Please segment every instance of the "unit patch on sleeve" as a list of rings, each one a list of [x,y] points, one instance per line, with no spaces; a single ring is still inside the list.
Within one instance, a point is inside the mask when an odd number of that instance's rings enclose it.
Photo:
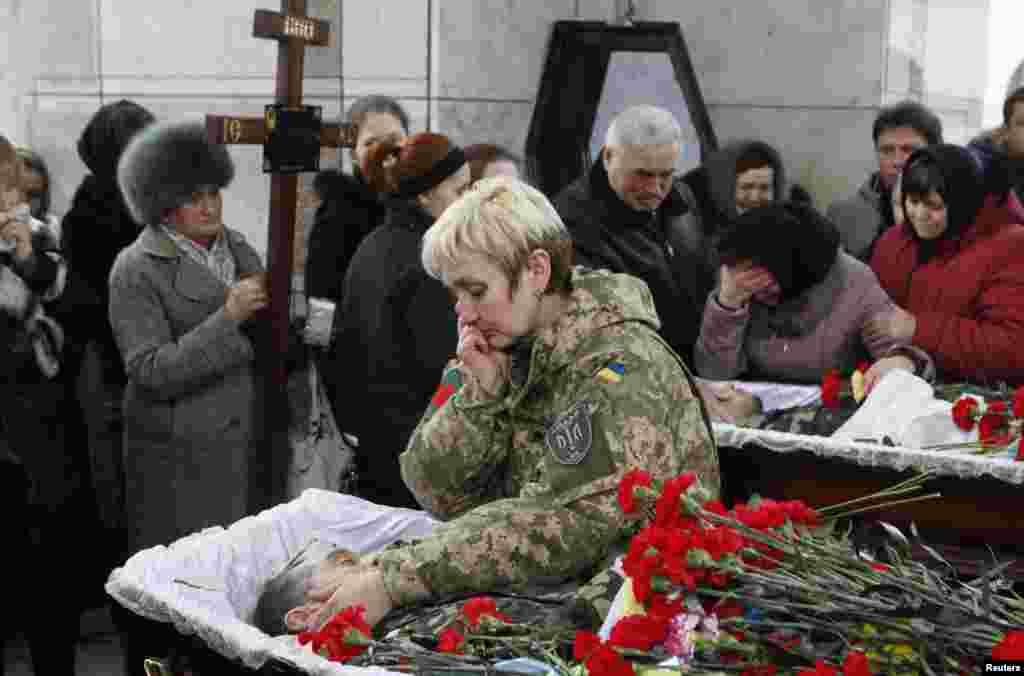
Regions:
[[[592,433],[591,416],[596,407],[588,401],[584,400],[576,404],[566,413],[555,420],[546,431],[545,438],[546,445],[559,463],[567,465],[576,465],[581,463],[587,456],[591,450],[593,438]]]

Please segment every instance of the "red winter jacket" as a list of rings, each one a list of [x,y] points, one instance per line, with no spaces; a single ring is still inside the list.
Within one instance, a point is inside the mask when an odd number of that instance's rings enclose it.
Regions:
[[[930,260],[918,267],[918,242],[909,226],[897,225],[886,230],[876,244],[871,263],[883,287],[895,303],[915,316],[918,324],[912,343],[931,354],[941,379],[993,384],[1002,381],[1013,385],[1024,384],[1024,226],[1017,224],[1006,207],[996,207],[989,203],[979,213],[975,223],[958,239],[943,240]]]

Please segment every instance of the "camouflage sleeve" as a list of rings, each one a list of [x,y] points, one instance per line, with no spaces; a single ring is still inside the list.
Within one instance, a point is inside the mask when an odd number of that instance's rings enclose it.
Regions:
[[[534,498],[516,498],[496,501],[477,508],[442,526],[429,537],[415,543],[383,551],[374,557],[375,564],[380,566],[388,593],[398,607],[452,594],[492,591],[504,587],[521,588],[528,584],[555,584],[569,578],[582,575],[597,561],[603,558],[615,536],[603,520],[596,520],[567,507],[555,507],[543,500]]]
[[[428,409],[410,438],[409,444],[400,458],[402,479],[423,508],[440,519],[450,519],[471,509],[508,495],[504,482],[503,466],[510,450],[511,435],[503,400],[477,401],[473,394],[474,383],[467,382],[457,362],[452,362],[448,366]]]
[[[658,340],[640,340],[632,352],[582,368],[590,376],[583,380],[575,396],[576,402],[586,402],[592,412],[589,421],[592,439],[592,455],[610,457],[612,466],[609,474],[574,484],[572,470],[562,463],[549,461],[549,479],[557,504],[570,506],[573,510],[604,521],[608,526],[625,536],[634,525],[623,517],[617,499],[617,488],[624,474],[633,469],[643,469],[660,481],[693,470],[713,496],[718,497],[720,486],[718,456],[709,421],[692,379],[670,349]],[[558,455],[549,448],[549,457]]]
[[[661,353],[658,360],[626,358],[594,369],[575,387],[571,421],[578,433],[566,438],[579,440],[575,448],[560,447],[549,431],[546,441],[545,470],[551,491],[540,496],[500,501],[479,507],[451,522],[421,542],[382,553],[376,560],[383,568],[385,584],[396,603],[402,605],[448,594],[485,591],[507,586],[518,587],[543,579],[554,583],[585,572],[605,556],[612,545],[632,533],[637,523],[621,513],[616,492],[622,476],[632,468],[642,468],[663,480],[693,469],[713,497],[718,495],[720,482],[717,453],[701,402],[684,371],[668,350],[660,345],[652,353]]]

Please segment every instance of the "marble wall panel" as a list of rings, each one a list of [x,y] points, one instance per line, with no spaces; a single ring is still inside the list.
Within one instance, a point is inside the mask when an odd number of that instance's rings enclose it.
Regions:
[[[638,20],[679,22],[706,100],[710,103],[739,103],[752,105],[829,106],[856,106],[877,104],[881,91],[887,20],[882,2],[862,0],[779,0],[772,2],[751,2],[747,0],[721,0],[712,4],[699,0],[635,0]]]
[[[66,88],[74,91],[75,96],[92,95],[99,91],[97,30],[98,18],[95,4],[92,0],[66,4],[60,0],[36,0],[32,2],[1,3],[0,12],[0,90],[6,94],[0,102],[0,129],[18,143],[34,144],[30,122],[36,107],[37,81],[40,77],[60,79]]]
[[[445,100],[438,104],[438,117],[436,129],[452,138],[457,144],[466,145],[477,143],[494,143],[505,147],[520,156],[524,153],[525,144],[533,108],[532,102],[489,102]]]
[[[100,104],[98,96],[56,97],[39,96],[32,98],[31,113],[26,117],[27,127],[27,141],[45,160],[51,176],[52,213],[59,218],[68,210],[75,191],[88,170],[77,154],[76,144],[81,132]]]
[[[437,96],[441,99],[474,99],[523,101],[532,100],[538,88],[554,20],[573,19],[577,3],[572,0],[551,0],[543,3],[528,0],[436,0],[437,8],[436,42]],[[599,5],[588,4],[589,9],[604,14]]]
[[[877,169],[871,134],[871,128],[877,110],[868,106],[862,109],[729,106],[710,106],[710,115],[721,144],[737,138],[759,138],[773,145],[782,154],[791,182],[798,182],[810,191],[818,208],[825,209],[835,200],[852,194],[872,171]]]
[[[428,72],[428,54],[427,47],[429,31],[428,0],[339,0],[341,4],[341,16],[343,44],[343,70],[345,78],[394,79],[425,80]]]
[[[108,77],[171,74],[188,74],[192,76],[270,76],[273,72],[278,44],[272,40],[253,38],[252,31],[254,9],[269,8],[265,0],[222,0],[212,3],[195,0],[159,4],[134,0],[100,0],[102,72]]]

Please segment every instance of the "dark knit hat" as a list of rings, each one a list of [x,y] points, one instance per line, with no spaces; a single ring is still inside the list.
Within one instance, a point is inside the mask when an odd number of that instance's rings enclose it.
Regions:
[[[779,284],[784,300],[795,297],[824,280],[838,257],[840,238],[838,230],[834,224],[809,204],[789,201],[777,202],[747,211],[737,218],[721,234],[717,247],[722,263],[731,264],[744,260],[752,260],[772,273]]]
[[[188,121],[157,124],[149,126],[134,137],[123,154],[118,167],[118,183],[134,219],[142,225],[158,225],[167,211],[175,209],[188,202],[198,190],[213,187],[221,189],[230,184],[234,175],[234,166],[226,146],[209,142],[203,122]]]

